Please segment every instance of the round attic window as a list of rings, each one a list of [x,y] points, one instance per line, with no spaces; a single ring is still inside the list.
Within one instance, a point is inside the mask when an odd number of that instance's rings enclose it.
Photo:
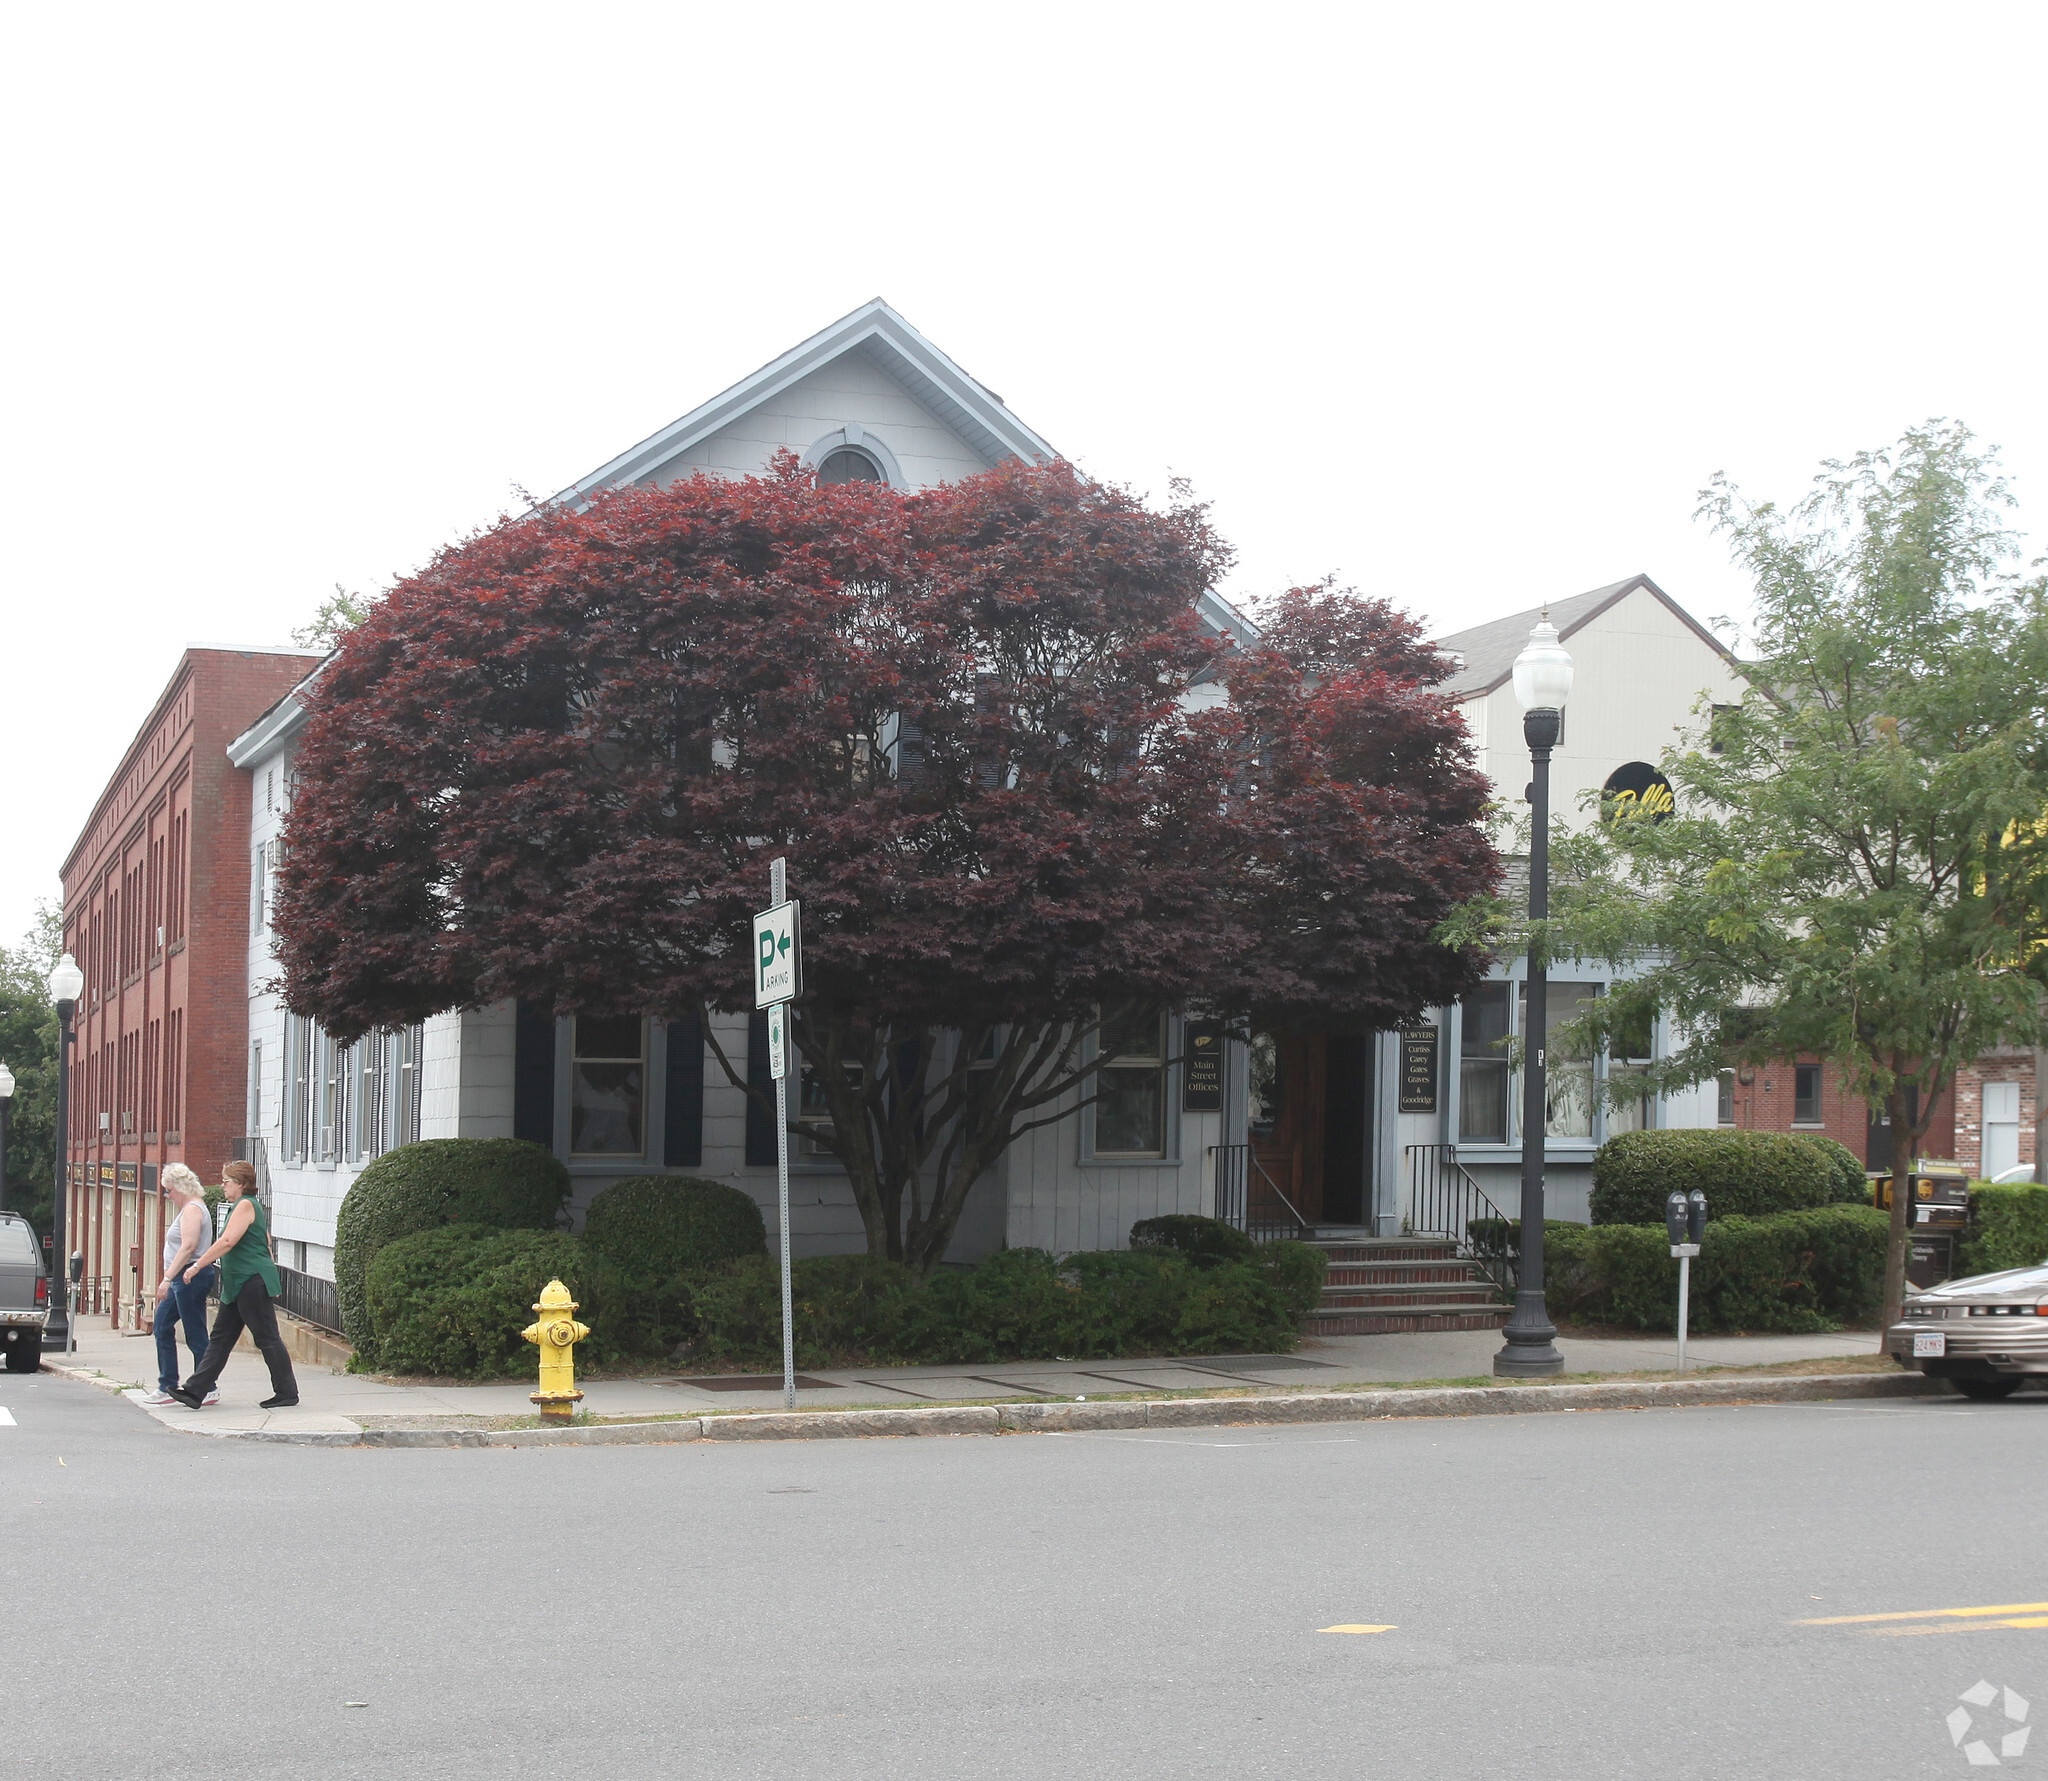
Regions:
[[[886,482],[887,478],[875,460],[862,450],[849,447],[841,447],[832,451],[821,463],[817,472],[819,481],[828,484],[858,481]]]

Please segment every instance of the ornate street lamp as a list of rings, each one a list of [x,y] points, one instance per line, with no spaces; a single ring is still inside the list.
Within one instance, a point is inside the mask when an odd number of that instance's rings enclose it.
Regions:
[[[1515,1304],[1493,1367],[1496,1376],[1529,1377],[1556,1374],[1564,1368],[1545,1303],[1543,1242],[1545,1199],[1547,968],[1532,949],[1527,975],[1523,1052],[1523,1105],[1521,1127],[1520,1253]],[[1532,758],[1529,911],[1532,922],[1547,918],[1548,872],[1549,777],[1551,753],[1560,736],[1563,709],[1572,685],[1573,665],[1546,610],[1513,667],[1513,690],[1524,711],[1524,734]]]
[[[45,1347],[61,1346],[67,1353],[70,1346],[69,1273],[65,1226],[70,1169],[68,1155],[69,1076],[75,1007],[85,988],[84,976],[71,954],[65,952],[49,975],[48,986],[59,1024],[55,1119],[56,1178],[52,1212],[50,1309],[44,1332]]]
[[[17,1082],[4,1062],[0,1060],[0,1210],[5,1210],[6,1176],[6,1148],[8,1117]]]

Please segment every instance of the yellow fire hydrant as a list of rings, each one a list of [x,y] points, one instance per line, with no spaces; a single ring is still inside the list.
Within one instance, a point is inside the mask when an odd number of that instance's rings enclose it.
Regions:
[[[559,1279],[551,1280],[533,1307],[537,1321],[522,1331],[524,1339],[539,1346],[539,1389],[529,1397],[539,1408],[543,1420],[568,1423],[583,1395],[574,1385],[573,1345],[590,1335],[589,1328],[572,1317],[578,1306]]]

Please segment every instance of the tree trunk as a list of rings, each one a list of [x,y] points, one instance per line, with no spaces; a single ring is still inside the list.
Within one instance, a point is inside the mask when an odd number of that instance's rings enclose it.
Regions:
[[[1908,1130],[1906,1115],[1907,1096],[1895,1078],[1886,1100],[1893,1138],[1890,1222],[1878,1353],[1887,1353],[1888,1330],[1902,1319],[1907,1266],[1910,1254],[1912,1212],[1909,1185],[1913,1152],[1922,1134]]]

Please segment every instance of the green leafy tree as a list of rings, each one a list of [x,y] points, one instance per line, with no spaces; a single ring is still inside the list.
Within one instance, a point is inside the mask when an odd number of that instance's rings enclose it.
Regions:
[[[1884,1298],[1887,1323],[1900,1311],[1909,1241],[1903,1178],[1958,1067],[1991,1048],[2043,1041],[2044,856],[2048,856],[2048,587],[2014,568],[2019,542],[2001,518],[2012,503],[1991,454],[1955,423],[1929,422],[1889,449],[1827,463],[1808,497],[1786,508],[1748,501],[1722,476],[1703,493],[1703,509],[1756,585],[1753,692],[1664,759],[1678,802],[1670,818],[1606,820],[1559,846],[1556,916],[1532,941],[1549,954],[1641,963],[1563,1042],[1596,1043],[1661,1009],[1682,1042],[1649,1072],[1651,1086],[1668,1090],[1710,1078],[1726,1065],[1817,1055],[1837,1062],[1849,1088],[1888,1113],[1895,1136],[1893,1210]]]
[[[310,621],[292,633],[293,642],[301,648],[330,650],[367,618],[375,603],[374,597],[349,591],[336,582],[332,594],[323,600]]]
[[[42,904],[33,928],[19,945],[0,949],[0,1056],[17,1080],[8,1115],[6,1158],[6,1206],[29,1218],[40,1234],[49,1230],[55,1167],[55,1097],[57,1026],[47,987],[48,974],[61,951],[61,915],[53,905]]]

